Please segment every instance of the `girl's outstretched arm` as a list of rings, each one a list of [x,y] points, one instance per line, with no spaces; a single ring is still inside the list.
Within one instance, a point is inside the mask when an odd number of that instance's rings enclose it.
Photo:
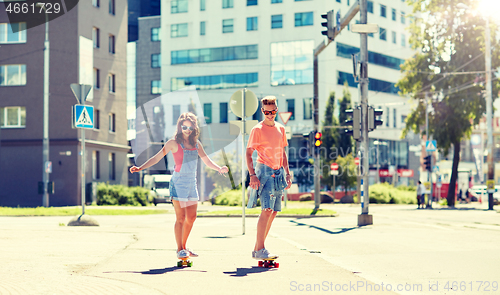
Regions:
[[[229,171],[228,167],[224,166],[222,166],[222,167],[218,165],[210,159],[204,150],[203,146],[199,140],[198,142],[198,153],[203,162],[210,168],[217,171],[221,174],[224,174],[228,172]]]
[[[165,156],[171,151],[177,148],[176,143],[174,139],[170,139],[170,140],[166,142],[162,149],[155,155],[149,159],[142,165],[138,167],[133,165],[130,169],[130,173],[138,172],[142,170],[146,169],[156,164]]]

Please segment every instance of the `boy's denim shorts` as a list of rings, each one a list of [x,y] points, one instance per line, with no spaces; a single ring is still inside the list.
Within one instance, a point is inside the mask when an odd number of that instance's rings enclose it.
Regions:
[[[260,196],[259,195],[262,209],[271,209],[278,212],[281,211],[281,204],[282,200],[283,190],[279,191],[275,191],[275,195],[273,195],[274,178],[270,177],[262,189]]]

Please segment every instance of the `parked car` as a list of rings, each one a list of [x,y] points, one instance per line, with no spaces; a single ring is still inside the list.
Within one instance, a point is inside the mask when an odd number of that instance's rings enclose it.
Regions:
[[[153,202],[155,206],[159,203],[172,203],[172,199],[170,195],[170,191],[169,188],[172,175],[158,174],[154,175],[150,175],[146,178],[145,176],[145,184],[149,187],[151,191],[151,195],[153,196]]]
[[[483,202],[487,202],[488,200],[487,186],[485,185],[474,185],[473,187],[469,188],[469,192],[471,196],[471,201],[477,201],[481,198]],[[494,204],[496,205],[500,204],[500,192],[497,187],[496,189],[495,187],[495,191],[493,194]]]

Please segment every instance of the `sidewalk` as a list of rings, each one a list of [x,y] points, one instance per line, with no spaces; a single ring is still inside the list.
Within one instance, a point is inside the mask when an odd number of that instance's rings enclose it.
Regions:
[[[257,294],[289,294],[296,291],[336,292],[342,289],[348,294],[367,294],[361,286],[373,284],[351,272],[322,259],[318,253],[310,253],[291,241],[273,236],[271,231],[266,244],[267,248],[279,254],[280,269],[257,268],[257,261],[250,258],[255,240],[257,218],[246,219],[246,234],[242,236],[242,220],[233,218],[199,218],[196,222],[188,243],[201,257],[193,258],[194,264],[192,268],[176,268],[176,262],[173,229],[175,218],[173,214],[143,216],[94,216],[100,227],[73,227],[59,226],[69,221],[69,217],[0,217],[0,278],[0,294]],[[294,228],[295,222],[281,222],[277,225],[276,234],[284,227]],[[396,294],[389,292],[377,292],[377,294]]]

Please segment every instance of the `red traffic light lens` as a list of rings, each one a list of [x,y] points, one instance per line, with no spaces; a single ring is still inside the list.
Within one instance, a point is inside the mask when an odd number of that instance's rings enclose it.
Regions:
[[[317,140],[321,139],[322,133],[321,132],[317,132],[315,135],[315,139]]]

